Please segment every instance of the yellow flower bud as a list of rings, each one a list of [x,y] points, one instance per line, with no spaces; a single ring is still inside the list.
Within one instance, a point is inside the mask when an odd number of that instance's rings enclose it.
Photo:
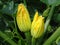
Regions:
[[[31,26],[31,22],[30,17],[28,11],[24,5],[23,4],[19,4],[18,6],[17,17],[16,15],[17,24],[20,30],[21,31],[25,32],[30,30]]]
[[[44,30],[44,17],[40,16],[38,16],[38,12],[37,11],[34,17],[34,19],[32,23],[31,30],[31,34],[34,38],[38,38],[43,34]]]

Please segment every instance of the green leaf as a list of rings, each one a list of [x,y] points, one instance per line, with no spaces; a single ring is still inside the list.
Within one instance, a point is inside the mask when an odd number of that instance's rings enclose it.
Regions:
[[[13,14],[13,10],[14,2],[12,1],[8,3],[3,6],[2,12],[5,13],[9,14]]]
[[[50,9],[50,7],[49,7],[43,12],[43,16],[46,17],[47,17]]]
[[[13,4],[15,3],[12,1],[8,2],[7,3],[3,5],[2,12],[3,14],[7,14],[13,16],[14,17],[15,12],[16,14],[17,8],[17,4]]]
[[[53,5],[57,6],[60,5],[60,0],[39,0],[48,5]]]
[[[12,39],[14,34],[12,34],[14,33],[10,31],[12,30],[7,29],[9,30],[5,30],[4,32],[8,37]]]
[[[51,45],[51,44],[55,39],[56,41],[56,37],[57,39],[60,35],[60,27],[58,27],[54,33],[45,41],[43,45]]]
[[[60,41],[59,43],[56,45],[60,45]]]
[[[60,36],[59,36],[56,41],[56,45],[57,43],[59,45],[60,43]]]
[[[17,45],[12,39],[11,41],[11,37],[10,39],[6,34],[1,31],[0,32],[0,37],[1,37],[5,40],[12,45]]]

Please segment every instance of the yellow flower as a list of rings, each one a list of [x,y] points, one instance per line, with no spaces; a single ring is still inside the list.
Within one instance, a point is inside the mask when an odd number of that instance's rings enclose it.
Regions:
[[[19,4],[18,7],[17,15],[16,18],[18,27],[20,30],[21,31],[25,32],[30,30],[31,26],[31,22],[30,17],[28,11],[24,5],[23,4]]]
[[[34,17],[34,19],[32,23],[31,30],[31,34],[34,38],[38,38],[43,34],[44,30],[44,17],[40,16],[38,16],[38,12],[37,11]]]

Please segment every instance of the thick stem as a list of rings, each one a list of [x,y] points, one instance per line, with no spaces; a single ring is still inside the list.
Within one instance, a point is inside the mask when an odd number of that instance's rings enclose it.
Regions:
[[[60,27],[51,35],[53,36],[49,37],[50,38],[46,41],[45,42],[43,45],[51,45],[51,44],[55,39],[56,41],[56,37],[57,39],[60,35]]]
[[[32,44],[30,45],[36,45],[36,39],[32,37]]]
[[[46,31],[46,30],[49,24],[52,17],[55,6],[52,6],[49,14],[46,20],[45,25],[45,33]]]
[[[30,32],[25,32],[26,39],[27,45],[31,45],[31,37]]]
[[[10,39],[7,35],[0,31],[0,36],[5,40],[12,45],[17,45],[14,41]]]

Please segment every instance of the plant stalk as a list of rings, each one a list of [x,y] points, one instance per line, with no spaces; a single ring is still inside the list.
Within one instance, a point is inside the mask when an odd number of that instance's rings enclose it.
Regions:
[[[12,45],[17,45],[14,41],[10,39],[7,35],[0,31],[0,37],[1,37],[5,40]]]
[[[43,45],[51,45],[52,42],[57,39],[60,35],[60,27],[58,27],[56,31],[51,35],[52,36],[48,38],[48,41],[47,39]]]
[[[20,39],[24,40],[23,39],[21,36],[21,34],[20,36],[17,30],[16,20],[14,16],[14,21],[15,29],[12,30],[18,35],[19,39]]]
[[[48,26],[52,17],[54,10],[55,7],[54,4],[51,8],[48,16],[45,23],[45,33],[46,31]]]
[[[30,32],[25,32],[26,40],[27,45],[31,45],[31,37]]]
[[[32,44],[30,45],[36,45],[36,39],[32,37]]]
[[[25,6],[27,6],[26,1],[27,0],[23,0]]]

